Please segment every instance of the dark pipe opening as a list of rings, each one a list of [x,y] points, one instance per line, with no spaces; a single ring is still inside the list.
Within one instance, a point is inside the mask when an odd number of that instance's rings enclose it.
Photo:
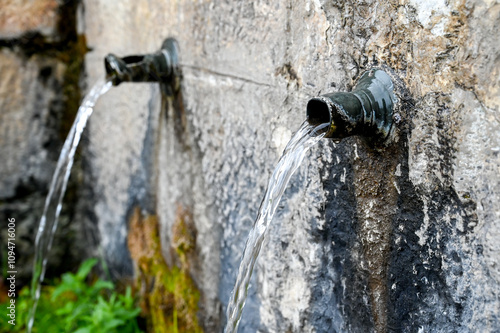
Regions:
[[[145,57],[142,55],[135,55],[131,56],[127,56],[122,58],[123,61],[127,64],[134,64],[139,63],[144,60]]]
[[[326,101],[321,98],[313,98],[308,102],[307,107],[307,119],[309,123],[313,125],[317,125],[325,123],[330,123],[331,119],[331,107]]]

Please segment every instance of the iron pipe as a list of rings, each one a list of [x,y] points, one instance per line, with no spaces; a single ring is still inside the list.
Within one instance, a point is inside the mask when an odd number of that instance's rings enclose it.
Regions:
[[[311,99],[307,104],[307,120],[312,124],[330,123],[325,136],[338,141],[348,136],[359,135],[374,143],[381,143],[386,141],[392,132],[393,120],[393,111],[396,100],[393,83],[389,75],[381,69],[373,69],[364,73],[360,78],[355,88],[350,92],[336,92],[322,95]]]

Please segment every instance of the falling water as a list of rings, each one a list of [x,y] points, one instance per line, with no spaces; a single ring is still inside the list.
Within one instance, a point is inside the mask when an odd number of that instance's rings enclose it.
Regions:
[[[291,177],[300,165],[307,151],[325,135],[323,129],[329,125],[328,123],[317,125],[310,125],[306,120],[288,143],[269,181],[265,196],[261,204],[258,215],[250,232],[240,264],[236,283],[232,292],[227,309],[227,322],[225,330],[226,333],[237,332],[238,327],[247,296],[249,283],[256,260],[258,256],[269,225],[287,185]]]
[[[41,283],[43,282],[48,256],[52,243],[54,234],[57,228],[58,220],[61,210],[62,202],[73,163],[75,152],[86,124],[93,111],[94,106],[98,98],[109,90],[112,85],[111,81],[102,79],[97,82],[86,96],[79,108],[74,122],[63,146],[52,180],[48,195],[46,199],[43,214],[41,218],[35,242],[35,256],[31,288],[32,298],[32,307],[28,318],[28,333],[32,331],[36,309],[40,295],[41,289]]]

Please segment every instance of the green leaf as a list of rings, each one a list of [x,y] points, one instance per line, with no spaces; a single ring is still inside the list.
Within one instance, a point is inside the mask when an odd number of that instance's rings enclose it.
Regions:
[[[119,319],[113,319],[105,323],[105,325],[103,327],[107,330],[109,330],[120,326],[126,323],[123,320]]]
[[[108,289],[112,290],[115,287],[113,283],[109,281],[97,280],[92,287],[94,288],[92,289],[99,291],[103,289]]]
[[[84,327],[82,328],[77,329],[75,332],[72,333],[90,333],[92,332],[90,328]]]
[[[82,281],[87,277],[91,270],[96,264],[98,261],[97,259],[93,258],[92,259],[88,259],[83,262],[80,267],[76,275],[77,278],[81,281]]]

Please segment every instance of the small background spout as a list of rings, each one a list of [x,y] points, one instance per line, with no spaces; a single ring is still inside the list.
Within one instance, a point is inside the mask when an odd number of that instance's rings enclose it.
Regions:
[[[180,75],[180,69],[178,61],[178,45],[174,38],[169,38],[164,41],[160,50],[152,54],[140,55],[132,55],[121,58],[113,54],[108,54],[104,59],[107,79],[111,81],[116,86],[123,82],[152,82],[167,83],[174,86],[177,91],[179,87],[179,83],[177,79]]]

